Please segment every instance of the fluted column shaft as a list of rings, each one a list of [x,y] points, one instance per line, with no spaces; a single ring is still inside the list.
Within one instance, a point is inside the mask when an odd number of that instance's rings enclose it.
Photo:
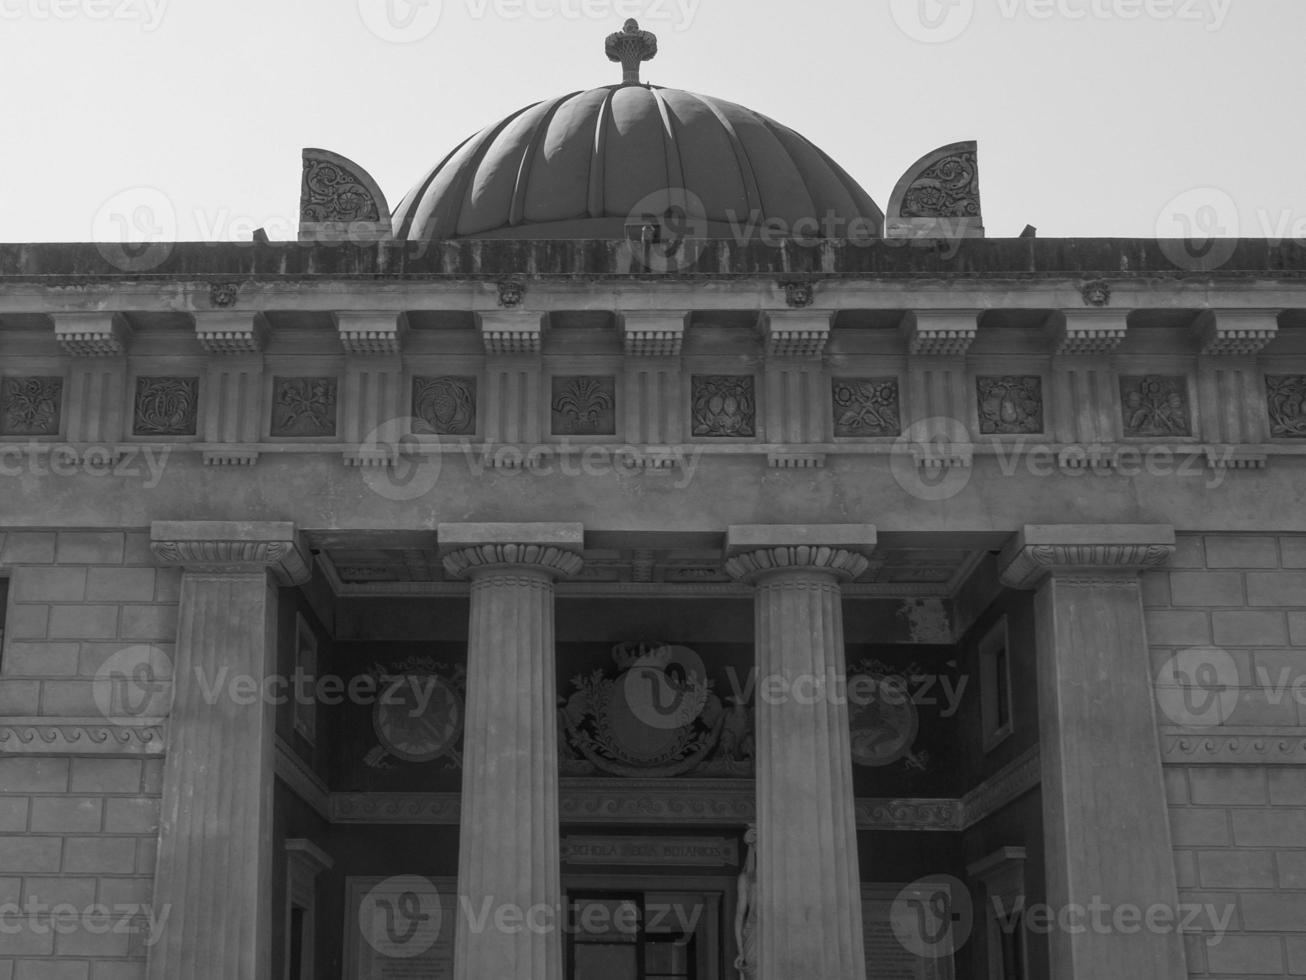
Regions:
[[[555,548],[512,543],[463,550],[445,557],[446,569],[472,579],[459,850],[459,911],[456,928],[454,974],[456,980],[561,980],[563,967],[554,634],[554,577],[577,570],[580,557]]]
[[[1162,566],[1174,551],[1173,529],[1162,526],[1048,526],[1026,526],[1003,557],[1002,580],[1009,587],[1034,589],[1047,901],[1054,913],[1075,913],[1074,928],[1056,928],[1049,934],[1050,976],[1072,978],[1148,977],[1157,980],[1182,980],[1188,975],[1181,935],[1176,929],[1088,927],[1085,910],[1101,906],[1109,923],[1122,910],[1135,909],[1150,922],[1150,910],[1165,910],[1178,917],[1178,892],[1158,738],[1138,570]]]
[[[866,558],[836,548],[804,546],[769,548],[738,555],[726,565],[736,577],[755,583],[756,690],[773,694],[757,698],[756,713],[758,929],[760,936],[757,980],[794,980],[808,976],[825,980],[866,980],[848,711],[844,690],[845,664],[840,579],[854,577],[867,567]]]
[[[169,723],[153,905],[170,913],[160,940],[149,952],[148,980],[268,980],[271,971],[272,807],[275,707],[269,698],[234,697],[223,680],[246,676],[262,680],[275,668],[276,585],[306,578],[305,557],[287,524],[239,525],[215,522],[158,523],[153,528],[153,549],[162,562],[183,565],[174,666],[174,698]]]

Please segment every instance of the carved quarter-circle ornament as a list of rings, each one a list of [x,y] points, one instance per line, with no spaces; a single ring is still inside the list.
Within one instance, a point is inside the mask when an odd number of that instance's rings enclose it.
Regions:
[[[623,777],[674,777],[697,769],[717,747],[727,715],[693,651],[661,643],[622,643],[611,651],[617,672],[600,669],[572,678],[573,692],[562,707],[560,719],[568,745],[600,772]]]
[[[974,141],[965,141],[938,148],[920,159],[901,178],[890,199],[888,215],[892,218],[981,218],[981,211],[978,179],[977,146]]]
[[[390,209],[380,188],[370,174],[355,162],[339,154],[317,148],[304,148],[303,153],[303,173],[301,187],[299,239],[303,241],[346,238],[366,241],[391,237]]]

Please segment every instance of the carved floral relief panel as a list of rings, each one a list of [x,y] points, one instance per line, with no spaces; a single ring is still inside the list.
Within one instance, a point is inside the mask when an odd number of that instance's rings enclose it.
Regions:
[[[477,392],[477,379],[470,376],[450,376],[422,377],[413,378],[412,395],[412,411],[414,419],[414,431],[420,433],[446,435],[473,435],[476,427]]]
[[[273,383],[272,412],[270,434],[275,437],[318,437],[335,435],[337,423],[337,379],[333,377],[275,377]]]
[[[1266,375],[1265,380],[1268,412],[1270,424],[1270,435],[1275,438],[1306,438],[1306,375]]]
[[[136,383],[133,419],[133,434],[144,436],[194,436],[197,431],[199,377],[144,376],[137,378]]]
[[[1123,433],[1126,437],[1138,438],[1192,436],[1192,427],[1187,380],[1185,376],[1146,375],[1142,376],[1120,376],[1120,384]]]
[[[1001,375],[976,377],[977,407],[981,434],[1033,434],[1044,432],[1044,414],[1042,379],[1038,376]]]
[[[578,375],[574,376],[556,376],[551,379],[551,432],[555,435],[616,435],[616,384],[614,375]]]
[[[835,437],[856,437],[899,436],[901,431],[898,379],[891,377],[873,378],[832,378],[832,402],[834,433]]]
[[[696,437],[746,438],[756,436],[756,402],[754,380],[752,375],[693,375],[691,386],[691,399],[692,435]]]
[[[58,377],[6,377],[0,380],[0,436],[57,436],[60,432],[63,379]]]

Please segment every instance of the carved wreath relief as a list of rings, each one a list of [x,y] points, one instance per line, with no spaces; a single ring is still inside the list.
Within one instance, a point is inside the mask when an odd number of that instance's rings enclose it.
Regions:
[[[692,435],[698,437],[753,437],[756,433],[756,406],[754,388],[754,378],[750,375],[693,375],[692,380]]]
[[[307,437],[336,435],[337,378],[332,377],[276,378],[273,385],[271,435],[277,437],[294,436]]]
[[[1123,431],[1127,437],[1191,436],[1192,432],[1188,402],[1187,381],[1184,376],[1149,376],[1120,376],[1120,383]]]
[[[552,423],[551,432],[556,435],[615,435],[615,378],[611,376],[557,376],[552,379],[551,416]]]
[[[379,221],[381,216],[373,196],[355,175],[335,163],[321,160],[305,159],[304,164],[301,209],[301,219],[308,222],[352,221]]]
[[[462,739],[466,680],[465,668],[436,661],[428,657],[412,657],[392,665],[374,664],[368,673],[373,678],[377,695],[373,709],[373,729],[380,742],[365,755],[364,764],[372,768],[389,769],[396,767],[394,760],[417,763],[445,760],[444,769],[462,768],[462,755],[458,748]]]
[[[976,378],[980,431],[984,434],[1030,434],[1043,432],[1043,402],[1040,376],[995,376]]]
[[[56,377],[6,377],[0,385],[0,435],[58,435],[60,427],[63,379]]]
[[[469,435],[475,432],[477,384],[476,378],[468,376],[440,376],[436,377],[417,377],[413,378],[412,409],[414,420],[414,431],[419,433],[447,435]]]
[[[977,172],[977,154],[970,151],[943,158],[922,171],[905,193],[901,207],[902,217],[979,217],[980,211]]]
[[[901,434],[898,379],[894,378],[837,378],[832,380],[832,393],[834,436],[849,437],[897,436]]]
[[[699,657],[689,648],[661,643],[622,643],[613,648],[612,655],[617,671],[599,670],[572,678],[573,693],[563,702],[559,712],[561,769],[564,774],[604,773],[627,777],[669,777],[694,772],[703,775],[752,775],[753,757],[752,717],[747,705],[733,700],[727,709],[714,692]]]
[[[134,435],[157,436],[174,436],[195,435],[197,430],[199,377],[137,377],[136,386],[133,431]]]
[[[1306,438],[1306,375],[1267,375],[1265,379],[1268,411],[1272,437],[1283,438]]]

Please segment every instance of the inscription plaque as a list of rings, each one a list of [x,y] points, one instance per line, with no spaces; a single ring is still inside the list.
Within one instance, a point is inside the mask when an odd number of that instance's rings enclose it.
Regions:
[[[892,905],[906,885],[882,884],[862,884],[862,918],[867,976],[882,980],[953,980],[954,976],[952,956],[928,958],[919,956],[904,946],[895,932],[892,922]]]
[[[708,867],[736,866],[739,862],[737,841],[724,838],[690,837],[674,837],[660,838],[565,835],[561,842],[562,861],[569,864],[628,865],[670,865]]]
[[[435,877],[420,879],[414,877],[352,876],[346,879],[346,903],[344,921],[346,951],[344,977],[348,980],[453,980],[454,940],[458,911],[456,879],[452,877]],[[431,887],[415,901],[408,883],[411,879],[424,882]],[[438,900],[440,912],[433,924],[429,903]],[[374,920],[366,935],[362,920]]]

